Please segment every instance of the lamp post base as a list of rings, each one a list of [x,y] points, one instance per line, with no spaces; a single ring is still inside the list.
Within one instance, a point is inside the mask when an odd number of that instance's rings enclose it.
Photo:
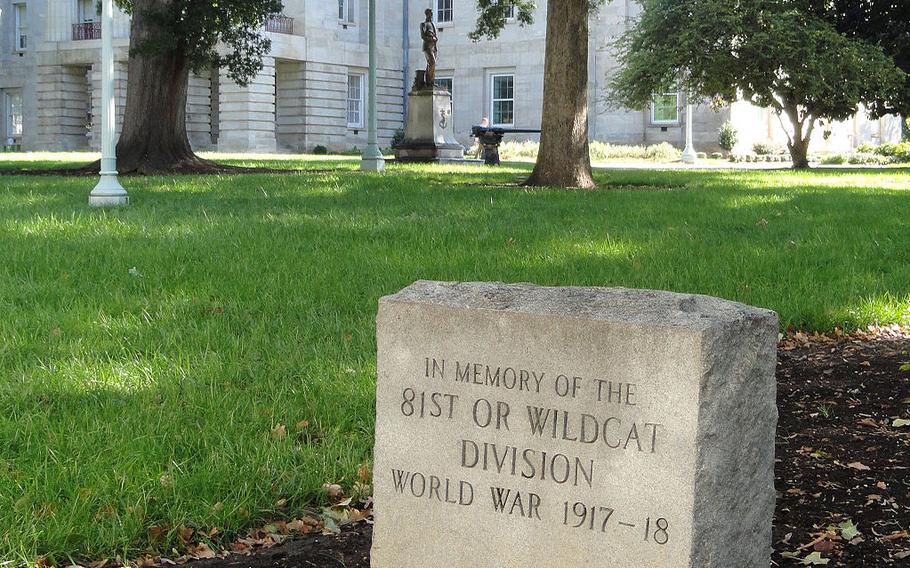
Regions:
[[[385,162],[384,158],[363,158],[360,167],[361,171],[368,172],[378,172],[380,173],[385,171]]]
[[[122,186],[117,178],[116,174],[106,173],[102,173],[100,180],[89,196],[89,205],[93,207],[97,207],[120,206],[129,204],[129,197],[127,192]]]
[[[682,155],[682,163],[693,165],[698,163],[698,157],[696,152],[692,149],[687,148]]]
[[[378,145],[369,144],[363,153],[360,169],[365,172],[385,172],[385,160],[378,146]]]

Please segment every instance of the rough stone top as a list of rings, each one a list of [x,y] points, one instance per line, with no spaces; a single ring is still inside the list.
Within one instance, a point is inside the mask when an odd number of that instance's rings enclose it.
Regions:
[[[418,281],[396,294],[381,298],[380,303],[406,303],[436,305],[444,307],[572,318],[617,323],[627,323],[704,330],[743,320],[773,320],[776,327],[778,318],[775,312],[708,296],[639,289],[584,287],[546,287],[523,283],[518,284]]]

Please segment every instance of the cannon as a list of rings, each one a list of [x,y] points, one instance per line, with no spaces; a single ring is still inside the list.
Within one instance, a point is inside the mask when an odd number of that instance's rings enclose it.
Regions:
[[[504,136],[508,134],[535,133],[540,133],[540,129],[523,129],[507,128],[492,126],[481,126],[477,125],[472,127],[472,136],[479,142],[483,149],[483,156],[485,165],[500,165],[499,147],[502,142]]]

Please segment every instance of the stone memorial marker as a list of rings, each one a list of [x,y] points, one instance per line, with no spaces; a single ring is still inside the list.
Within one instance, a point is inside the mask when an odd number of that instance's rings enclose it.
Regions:
[[[630,289],[548,288],[526,285],[420,282],[380,301],[377,324],[378,370],[374,488],[376,520],[372,555],[372,568],[548,567],[675,568],[768,568],[774,503],[775,369],[778,323],[775,313],[709,297]]]

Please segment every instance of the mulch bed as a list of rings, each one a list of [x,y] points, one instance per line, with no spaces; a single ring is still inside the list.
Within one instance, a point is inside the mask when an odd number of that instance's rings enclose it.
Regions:
[[[910,336],[894,328],[850,337],[810,337],[799,334],[782,342],[778,366],[778,403],[780,411],[777,445],[776,485],[779,494],[774,530],[775,550],[774,561],[783,566],[799,564],[783,555],[792,552],[804,559],[813,552],[831,560],[827,565],[857,567],[910,566],[910,426],[894,426],[896,418],[910,419],[910,370],[900,370],[910,359]],[[852,520],[860,535],[842,535],[840,529],[829,532],[828,528]]]
[[[198,568],[370,568],[369,554],[372,538],[372,524],[362,523],[348,525],[337,535],[328,535],[310,536],[287,541],[283,544],[270,548],[261,548],[248,555],[235,554],[224,558],[215,558],[188,562],[185,566]]]
[[[896,418],[910,418],[910,368],[900,369],[910,361],[910,334],[890,327],[847,337],[792,334],[782,341],[778,366],[778,403],[780,411],[777,445],[776,484],[778,493],[772,566],[813,566],[871,568],[910,565],[910,426],[894,426]],[[254,550],[251,554],[189,562],[189,566],[204,568],[246,568],[325,567],[368,568],[372,526],[365,521],[345,526],[337,536],[313,536],[291,539],[278,546]]]

